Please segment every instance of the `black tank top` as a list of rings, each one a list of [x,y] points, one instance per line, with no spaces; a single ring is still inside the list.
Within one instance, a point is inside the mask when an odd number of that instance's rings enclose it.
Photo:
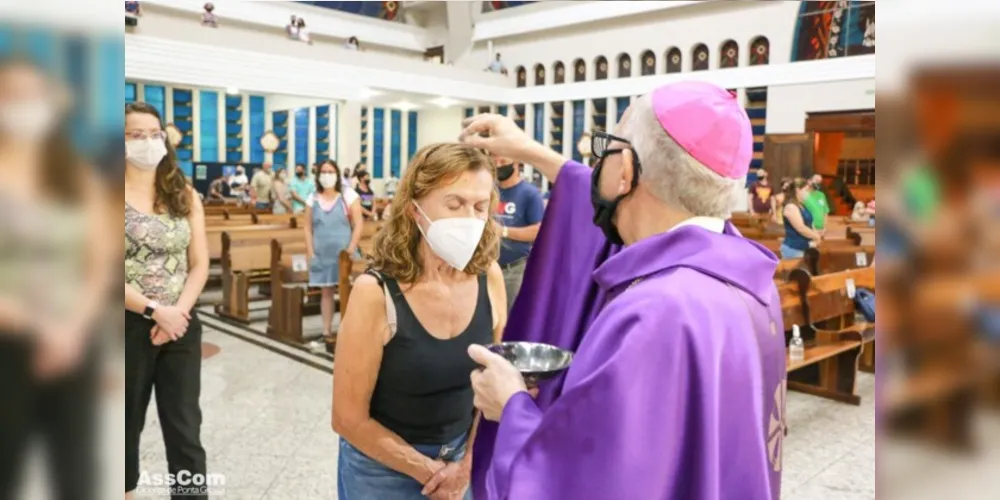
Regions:
[[[472,320],[467,328],[458,336],[448,340],[441,340],[434,337],[420,324],[395,280],[383,278],[396,309],[397,328],[395,335],[385,347],[377,381],[370,404],[370,416],[409,443],[435,445],[448,443],[470,430],[474,411],[470,375],[478,366],[468,355],[467,350],[471,344],[488,345],[493,341],[493,317],[485,273],[478,278],[478,298]]]

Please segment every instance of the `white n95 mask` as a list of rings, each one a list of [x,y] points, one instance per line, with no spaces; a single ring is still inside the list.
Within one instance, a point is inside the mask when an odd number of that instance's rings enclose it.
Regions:
[[[335,188],[339,180],[337,174],[329,173],[323,173],[319,175],[319,180],[320,184],[324,189],[328,189]]]
[[[134,139],[125,141],[127,160],[135,166],[144,170],[152,170],[156,168],[167,153],[167,149],[164,140],[152,138],[146,139]]]
[[[417,224],[433,252],[448,264],[461,271],[465,269],[472,258],[485,230],[486,221],[476,218],[449,218],[432,221],[417,203],[413,202],[420,213],[430,224],[426,232]]]

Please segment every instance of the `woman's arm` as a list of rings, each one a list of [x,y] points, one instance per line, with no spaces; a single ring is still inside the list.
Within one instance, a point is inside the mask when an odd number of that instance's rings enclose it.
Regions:
[[[801,212],[798,207],[792,204],[785,205],[784,214],[785,218],[789,221],[794,229],[802,235],[809,239],[817,241],[821,240],[820,234],[806,225],[802,216]]]
[[[355,199],[351,204],[349,210],[349,216],[351,220],[352,231],[350,243],[348,249],[351,251],[348,253],[353,253],[353,250],[357,249],[360,242],[361,237],[364,224],[364,218],[359,199]]]
[[[203,206],[192,188],[188,188],[188,193],[191,198],[191,209],[188,219],[191,231],[191,240],[188,250],[188,276],[183,290],[177,302],[176,306],[187,312],[193,309],[206,284],[209,271],[209,262],[204,211]]]
[[[307,255],[310,260],[314,257],[313,242],[312,210],[312,206],[306,203],[306,207],[303,219],[303,225]]]
[[[114,209],[105,201],[110,198],[104,185],[96,177],[87,182],[91,184],[86,191],[89,195],[85,201],[85,212],[87,216],[87,234],[85,287],[75,310],[69,319],[70,327],[68,331],[80,333],[86,335],[94,331],[93,326],[106,305],[105,301],[112,282],[113,262],[117,257],[111,243],[113,239],[107,214]]]
[[[427,457],[417,451],[400,437],[370,417],[370,403],[380,367],[388,327],[385,309],[386,304],[382,286],[370,275],[361,275],[352,290],[347,312],[339,329],[335,355],[332,422],[333,430],[366,455],[389,468],[411,477],[421,484],[427,483],[444,464]]]

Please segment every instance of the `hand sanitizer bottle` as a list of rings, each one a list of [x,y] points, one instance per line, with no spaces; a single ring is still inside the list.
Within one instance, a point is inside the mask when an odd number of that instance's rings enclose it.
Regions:
[[[805,351],[804,342],[802,339],[799,325],[793,325],[792,336],[789,347],[789,357],[791,361],[803,361],[805,356]]]

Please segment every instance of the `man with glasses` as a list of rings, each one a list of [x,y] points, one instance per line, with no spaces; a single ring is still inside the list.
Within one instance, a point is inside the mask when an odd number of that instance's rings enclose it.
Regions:
[[[593,133],[593,170],[530,140],[510,119],[492,114],[469,118],[461,140],[499,156],[531,164],[557,185],[526,271],[522,295],[510,316],[504,340],[542,342],[576,352],[565,375],[542,385],[536,401],[526,390],[522,376],[506,359],[476,345],[469,354],[482,368],[471,374],[476,403],[486,420],[477,433],[473,474],[474,497],[531,500],[558,498],[730,498],[772,500],[779,498],[786,362],[780,301],[772,278],[779,260],[763,246],[742,237],[728,220],[735,197],[741,194],[753,152],[750,120],[734,94],[705,82],[683,82],[663,86],[634,102],[613,134]]]

